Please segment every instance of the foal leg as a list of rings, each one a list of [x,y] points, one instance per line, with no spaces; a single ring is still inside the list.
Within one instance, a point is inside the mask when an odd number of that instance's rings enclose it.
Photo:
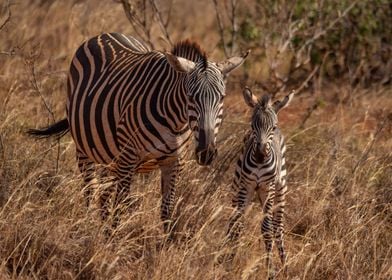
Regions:
[[[264,241],[267,255],[266,263],[268,271],[268,279],[274,279],[274,275],[272,259],[273,234],[273,210],[275,191],[275,186],[273,183],[269,183],[264,186],[258,189],[258,195],[263,208],[264,217],[261,223],[261,232],[263,236]]]
[[[229,221],[229,226],[227,231],[227,235],[226,239],[224,243],[227,244],[234,250],[238,243],[239,237],[243,229],[243,216],[247,209],[252,199],[254,194],[254,190],[253,186],[249,187],[239,184],[237,184],[235,180],[232,187],[237,190],[232,200],[232,205],[234,209],[231,217]],[[234,256],[234,251],[225,257],[230,261]],[[222,257],[218,262],[223,262]]]
[[[275,239],[280,258],[285,273],[287,272],[286,261],[286,253],[284,247],[283,234],[284,236],[284,223],[283,223],[285,207],[285,198],[287,187],[281,183],[277,185],[274,212],[273,216],[274,234]]]

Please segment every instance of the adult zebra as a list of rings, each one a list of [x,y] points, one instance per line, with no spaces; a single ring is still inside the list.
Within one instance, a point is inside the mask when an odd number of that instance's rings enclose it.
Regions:
[[[249,88],[245,88],[243,95],[247,105],[253,108],[253,113],[250,132],[244,137],[244,146],[241,155],[237,162],[234,178],[232,186],[235,194],[232,200],[234,211],[229,223],[228,234],[228,240],[231,245],[235,245],[238,240],[239,235],[243,227],[242,217],[253,198],[256,191],[263,209],[264,216],[261,225],[261,231],[264,238],[267,254],[267,265],[268,269],[271,274],[270,278],[273,278],[271,257],[272,251],[273,238],[275,238],[281,261],[285,268],[286,255],[283,244],[283,219],[285,203],[285,197],[287,190],[286,183],[285,148],[284,138],[277,125],[278,121],[277,115],[280,110],[288,105],[294,94],[293,92],[286,96],[283,100],[272,103],[269,95],[265,95],[259,100],[254,96]],[[234,255],[230,253],[230,258]]]
[[[182,164],[183,152],[193,131],[196,142],[195,152],[197,161],[200,165],[209,165],[217,154],[216,143],[216,135],[222,119],[222,107],[225,94],[224,76],[243,63],[247,55],[231,58],[221,63],[210,62],[197,43],[186,40],[176,44],[170,53],[151,50],[134,38],[115,33],[105,33],[90,39],[78,48],[70,66],[68,82],[67,118],[60,121],[46,128],[29,130],[30,134],[39,137],[48,137],[54,135],[62,135],[70,130],[75,143],[79,169],[83,173],[87,186],[93,177],[93,171],[96,164],[105,165],[115,179],[116,190],[114,205],[118,212],[120,203],[126,203],[133,175],[137,172],[148,172],[159,167],[161,171],[161,188],[162,192],[161,217],[164,222],[165,232],[169,231],[171,217],[174,205],[175,190]],[[102,209],[102,215],[105,220],[109,213],[110,193],[103,193],[99,199]],[[88,201],[91,196],[91,188],[85,187]]]

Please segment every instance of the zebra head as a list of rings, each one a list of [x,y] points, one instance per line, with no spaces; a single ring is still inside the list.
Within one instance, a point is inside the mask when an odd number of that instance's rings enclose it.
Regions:
[[[252,144],[255,152],[254,157],[260,162],[269,157],[271,150],[274,132],[278,124],[278,120],[277,113],[283,108],[289,105],[290,102],[294,95],[293,91],[282,100],[278,100],[272,103],[270,95],[265,95],[259,99],[255,97],[250,89],[246,87],[243,92],[244,99],[248,106],[253,107],[253,112],[251,124],[251,136],[253,140]]]
[[[248,51],[243,57],[233,57],[223,62],[219,63],[208,61],[204,52],[202,52],[197,44],[186,41],[176,45],[171,54],[166,53],[167,60],[176,71],[185,73],[185,82],[184,84],[187,97],[188,124],[194,135],[196,144],[195,153],[198,164],[203,165],[210,165],[217,155],[216,138],[222,119],[222,115],[223,99],[225,95],[225,78],[228,73],[242,64],[249,53]]]

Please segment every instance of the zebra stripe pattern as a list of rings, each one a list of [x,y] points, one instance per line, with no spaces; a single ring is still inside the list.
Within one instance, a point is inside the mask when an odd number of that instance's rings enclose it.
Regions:
[[[286,182],[286,174],[285,157],[286,147],[284,142],[284,138],[277,125],[278,121],[277,115],[280,110],[288,105],[293,96],[293,92],[281,101],[276,101],[272,105],[270,95],[265,95],[259,100],[254,96],[248,87],[243,91],[244,99],[248,105],[253,108],[253,114],[251,122],[251,129],[244,139],[244,146],[241,155],[237,162],[234,178],[232,186],[235,194],[232,203],[234,208],[234,212],[229,222],[228,239],[232,244],[237,242],[240,233],[243,227],[242,217],[253,198],[256,192],[262,206],[264,216],[261,225],[261,232],[263,236],[267,253],[267,267],[272,271],[271,262],[273,238],[275,238],[276,243],[283,266],[285,265],[286,255],[283,244],[283,220],[285,204],[285,196],[287,191]]]
[[[107,173],[114,175],[116,188],[114,203],[116,219],[121,213],[119,205],[127,205],[131,202],[127,200],[133,175],[138,172],[147,172],[159,168],[161,172],[162,197],[161,216],[167,232],[174,206],[175,187],[179,180],[183,156],[193,132],[196,145],[195,153],[197,162],[202,165],[209,165],[216,156],[216,135],[222,119],[222,108],[225,91],[224,76],[242,63],[246,56],[232,58],[220,63],[209,61],[206,55],[196,43],[189,41],[183,41],[176,44],[171,52],[161,52],[149,49],[146,45],[131,37],[115,33],[105,33],[90,39],[79,47],[71,63],[68,82],[67,119],[42,130],[31,130],[30,133],[40,137],[63,133],[69,129],[75,142],[78,164],[87,184],[94,178],[93,171],[97,164],[105,166]],[[104,220],[108,216],[111,192],[101,194],[100,201]],[[91,189],[86,186],[86,197],[91,198]]]

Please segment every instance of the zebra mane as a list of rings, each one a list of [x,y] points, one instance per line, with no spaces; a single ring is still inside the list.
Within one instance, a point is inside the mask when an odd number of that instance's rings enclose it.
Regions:
[[[260,117],[265,118],[266,115],[269,115],[270,109],[272,108],[271,105],[271,95],[267,94],[265,95],[264,95],[259,99],[253,112],[252,118],[252,122],[260,118]]]
[[[271,104],[271,96],[268,94],[264,95],[263,94],[262,98],[259,99],[258,103],[260,107],[264,110],[268,108]]]
[[[199,44],[195,42],[188,39],[186,39],[175,44],[171,51],[171,53],[177,56],[185,58],[192,61],[196,63],[200,62],[204,71],[207,67],[207,56],[204,50],[203,51]]]

